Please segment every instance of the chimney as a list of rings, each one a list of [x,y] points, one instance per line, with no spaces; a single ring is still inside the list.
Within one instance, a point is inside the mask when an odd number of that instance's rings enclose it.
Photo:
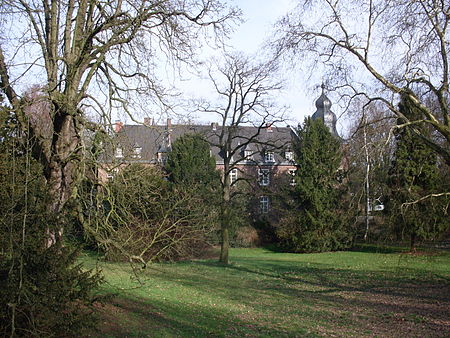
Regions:
[[[119,133],[123,127],[123,122],[119,121],[121,120],[116,120],[114,126],[114,131],[117,133]]]
[[[273,132],[272,125],[270,123],[266,123],[266,126],[267,132]]]
[[[167,119],[166,134],[166,140],[167,146],[170,150],[171,148],[171,138],[172,128],[171,119],[169,118]]]
[[[151,126],[153,123],[153,119],[150,117],[145,117],[144,120],[144,125],[147,126]]]

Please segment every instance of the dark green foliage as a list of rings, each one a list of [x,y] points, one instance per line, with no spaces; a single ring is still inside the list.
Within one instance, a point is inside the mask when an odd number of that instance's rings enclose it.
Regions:
[[[19,336],[57,336],[72,335],[86,327],[90,327],[94,324],[93,309],[92,303],[93,299],[91,292],[99,284],[101,280],[98,274],[93,274],[89,271],[83,271],[82,266],[75,264],[79,252],[56,244],[47,249],[42,244],[43,236],[40,245],[35,245],[36,241],[31,240],[26,242],[24,248],[15,248],[15,252],[7,257],[1,257],[0,264],[0,303],[7,305],[0,308],[0,336],[6,336],[12,333],[12,325],[14,320],[14,335]],[[46,232],[40,231],[41,236]]]
[[[199,134],[186,134],[176,140],[172,146],[172,150],[169,154],[166,165],[166,169],[168,173],[169,180],[177,184],[192,185],[197,185],[210,188],[217,188],[219,181],[219,176],[215,166],[215,159],[210,154],[210,146]]]
[[[318,252],[342,249],[349,246],[351,235],[347,225],[346,212],[343,208],[344,194],[342,182],[342,174],[339,169],[342,157],[339,140],[333,137],[322,121],[308,118],[299,132],[299,141],[294,145],[294,149],[298,165],[295,177],[296,185],[289,188],[285,199],[285,216],[281,218],[280,222],[277,228],[277,233],[281,246],[290,251],[299,252]]]
[[[41,166],[31,159],[29,153],[18,141],[13,121],[9,119],[2,119],[3,124],[1,129],[0,154],[0,227],[0,336],[66,336],[76,334],[79,330],[93,322],[92,309],[92,291],[100,282],[100,276],[84,270],[76,262],[78,251],[62,245],[62,241],[47,248],[49,232],[56,232],[61,227],[56,222],[55,217],[47,212],[48,195],[45,186]]]
[[[220,201],[220,174],[216,167],[215,158],[211,155],[209,143],[199,134],[185,134],[173,142],[171,151],[168,155],[167,163],[165,167],[170,182],[176,187],[191,191],[195,191],[197,201],[200,207],[204,208],[205,213],[210,222],[209,226],[211,231],[209,236],[212,242],[218,242],[219,213]]]
[[[393,163],[390,172],[391,176],[389,182],[391,193],[390,199],[388,204],[392,227],[397,239],[402,240],[409,236],[411,243],[411,249],[414,249],[417,239],[436,239],[449,228],[448,213],[448,197],[432,198],[426,198],[418,202],[422,198],[428,195],[441,193],[447,191],[449,187],[439,170],[436,155],[417,135],[411,127],[403,127],[396,133],[396,146]],[[405,101],[399,106],[402,113],[412,121],[420,119],[420,113],[414,105],[410,105]],[[423,126],[414,126],[419,129],[423,135],[431,133]],[[405,121],[399,120],[397,123],[401,124]]]

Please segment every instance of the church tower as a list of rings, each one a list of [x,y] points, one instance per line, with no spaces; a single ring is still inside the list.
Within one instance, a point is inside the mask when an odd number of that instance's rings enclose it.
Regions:
[[[331,106],[332,104],[329,98],[325,94],[325,88],[324,84],[321,85],[322,91],[321,96],[317,99],[315,103],[317,110],[312,116],[312,120],[321,119],[327,127],[333,136],[339,137],[336,128],[336,123],[337,119],[335,114],[331,110]]]

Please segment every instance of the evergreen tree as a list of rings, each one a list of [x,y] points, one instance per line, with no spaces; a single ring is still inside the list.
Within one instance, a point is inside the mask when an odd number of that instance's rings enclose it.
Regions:
[[[295,185],[289,188],[285,211],[286,215],[280,222],[277,228],[277,235],[281,241],[281,245],[290,251],[301,252],[318,252],[341,249],[349,245],[351,236],[347,230],[344,214],[340,208],[342,196],[342,186],[340,182],[340,173],[339,169],[342,159],[339,140],[332,135],[321,120],[313,120],[307,118],[302,129],[298,130],[299,140],[293,147],[296,155],[297,169],[295,176]]]
[[[391,196],[389,203],[389,211],[391,218],[393,230],[399,240],[409,235],[411,250],[415,250],[416,239],[433,239],[444,232],[449,226],[448,220],[445,215],[447,201],[442,199],[427,198],[419,202],[421,198],[431,194],[440,192],[443,187],[439,175],[436,155],[421,139],[411,127],[403,127],[396,133],[396,148],[392,165],[390,182]],[[400,104],[400,110],[411,122],[420,119],[420,114],[414,106],[404,101]],[[420,128],[420,132],[428,135],[431,133],[423,126],[417,126],[413,128]],[[402,124],[406,121],[399,119],[397,124]]]
[[[172,143],[172,151],[169,153],[166,165],[166,169],[170,181],[177,185],[182,185],[186,187],[197,189],[198,194],[202,196],[205,201],[211,202],[211,199],[217,198],[218,190],[220,182],[220,177],[216,168],[215,159],[210,153],[210,147],[200,134],[185,134]]]
[[[99,273],[87,271],[77,262],[78,250],[67,244],[63,245],[62,241],[49,247],[45,246],[49,231],[57,231],[63,220],[67,224],[65,219],[56,220],[55,214],[49,213],[46,202],[49,198],[40,164],[31,158],[28,140],[20,132],[17,127],[17,122],[8,109],[0,105],[0,200],[2,208],[0,208],[0,305],[0,337],[76,336],[79,331],[95,322],[92,315],[94,295],[94,290],[101,281]]]
[[[210,145],[198,134],[185,134],[176,140],[172,145],[172,150],[169,154],[166,165],[166,169],[168,173],[170,181],[177,184],[192,185],[198,185],[209,186],[217,184],[219,177],[216,168],[215,160],[210,153]]]

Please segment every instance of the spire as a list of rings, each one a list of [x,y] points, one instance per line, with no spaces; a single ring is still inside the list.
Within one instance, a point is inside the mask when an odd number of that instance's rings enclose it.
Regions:
[[[317,109],[315,113],[310,117],[314,120],[321,119],[328,128],[333,135],[339,137],[336,128],[336,121],[337,119],[335,114],[331,110],[332,103],[325,93],[325,86],[323,81],[321,85],[322,91],[320,97],[316,100],[315,104]]]

